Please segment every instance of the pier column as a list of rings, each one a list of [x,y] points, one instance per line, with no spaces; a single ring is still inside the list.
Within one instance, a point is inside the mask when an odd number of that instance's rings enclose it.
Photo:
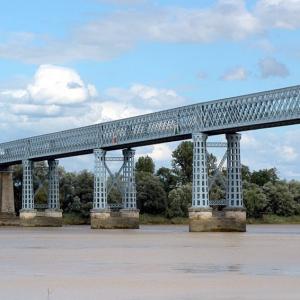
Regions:
[[[48,163],[48,209],[58,209],[60,208],[59,195],[59,184],[58,165],[59,164],[58,160],[49,160]]]
[[[135,150],[129,149],[124,149],[123,152],[124,161],[123,172],[122,180],[123,184],[123,189],[124,187],[122,201],[124,210],[125,209],[136,209],[136,192],[135,175],[135,171],[134,173],[135,168],[134,161]]]
[[[28,159],[22,161],[23,169],[22,195],[22,208],[20,211],[20,224],[24,226],[29,226],[29,225],[36,216],[37,212],[34,208],[34,200],[33,179],[33,161]]]
[[[0,226],[14,225],[18,225],[19,223],[15,213],[14,192],[12,171],[7,167],[1,167],[0,170]]]
[[[135,150],[129,149],[123,149],[123,161],[124,161],[122,177],[123,189],[123,193],[122,198],[123,208],[120,212],[122,221],[124,228],[133,229],[139,228],[139,210],[137,209],[136,198],[135,170],[135,165],[134,160]]]
[[[94,192],[93,205],[93,209],[98,210],[102,210],[107,208],[107,189],[106,174],[105,161],[106,151],[102,149],[97,149],[95,150],[94,151],[95,160],[94,177]]]
[[[192,198],[192,206],[189,210],[189,225],[190,231],[208,231],[210,227],[210,224],[212,216],[212,210],[209,205],[208,177],[207,160],[207,147],[206,143],[207,139],[207,135],[203,133],[194,133],[193,136],[193,175]]]
[[[106,151],[102,149],[95,149],[94,152],[95,163],[94,170],[94,191],[93,204],[93,208],[90,213],[91,221],[91,228],[95,229],[99,229],[106,228],[107,224],[109,224],[110,220],[110,209],[107,208],[107,191],[106,172],[105,161]]]
[[[48,223],[48,226],[62,226],[62,210],[60,209],[59,192],[59,178],[58,169],[59,161],[57,160],[48,160],[48,207],[45,211],[45,216],[44,220],[45,224]]]
[[[242,179],[242,175],[241,170],[242,170],[240,149],[240,145],[241,135],[236,133],[232,134],[226,134],[227,144],[227,185],[226,198],[227,206],[224,210],[226,219],[232,219],[232,228],[234,228],[238,231],[246,231],[246,212],[244,208],[243,201]]]

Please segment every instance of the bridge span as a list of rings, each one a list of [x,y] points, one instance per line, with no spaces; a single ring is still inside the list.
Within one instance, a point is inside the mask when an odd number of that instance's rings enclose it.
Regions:
[[[134,154],[133,147],[193,138],[193,183],[191,207],[189,211],[190,231],[246,231],[246,214],[244,209],[242,187],[240,145],[241,134],[237,133],[242,131],[296,124],[300,124],[300,85],[290,87],[196,104],[125,119],[119,120],[38,136],[13,141],[0,144],[0,222],[2,213],[14,215],[12,177],[8,167],[14,164],[22,163],[23,167],[22,200],[22,209],[20,213],[20,221],[23,226],[61,226],[62,213],[59,202],[59,191],[58,158],[94,153],[95,159],[94,188],[93,210],[91,212],[91,228],[139,228],[139,213],[137,209],[136,196]],[[222,162],[227,161],[226,199],[218,202],[223,204],[218,210],[212,210],[214,203],[209,200],[209,191],[213,181],[208,178],[207,163],[207,139],[209,135],[226,134],[226,155]],[[47,209],[43,213],[35,211],[33,183],[33,175],[34,161],[48,160],[49,173],[49,184]],[[112,187],[108,185],[107,172],[113,179],[113,183],[121,181],[119,188],[122,195],[122,201],[118,212],[112,210],[107,200],[107,195]],[[108,169],[106,152],[122,148],[122,166],[116,176]]]
[[[36,161],[93,153],[94,149],[101,148],[107,151],[181,140],[191,138],[193,133],[202,132],[211,135],[231,133],[285,125],[300,124],[300,85],[296,86],[229,98],[190,105],[134,117],[77,128],[13,141],[0,144],[0,166],[6,165],[19,164],[25,159],[30,159]]]

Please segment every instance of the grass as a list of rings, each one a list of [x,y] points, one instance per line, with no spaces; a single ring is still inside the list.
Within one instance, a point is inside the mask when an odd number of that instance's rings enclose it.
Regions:
[[[279,216],[275,215],[263,215],[263,217],[261,218],[248,218],[247,221],[248,224],[300,224],[300,215],[296,215],[288,217]]]
[[[188,218],[181,217],[171,218],[172,219],[167,218],[164,216],[158,215],[140,214],[140,224],[146,225],[150,225],[150,224],[154,225],[180,224],[188,224]]]
[[[189,221],[188,218],[181,217],[171,218],[167,218],[164,216],[160,215],[140,214],[140,224],[145,225],[169,225],[173,224],[180,225],[187,225]],[[247,224],[300,224],[300,215],[291,216],[289,217],[285,217],[274,215],[265,215],[261,218],[247,218]],[[83,225],[90,224],[89,218],[85,218],[78,214],[74,213],[63,213],[63,225]]]

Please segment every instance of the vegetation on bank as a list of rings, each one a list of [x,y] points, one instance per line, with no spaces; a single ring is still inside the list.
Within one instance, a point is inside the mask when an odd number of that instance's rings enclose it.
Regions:
[[[172,153],[172,168],[161,167],[156,171],[153,160],[147,156],[139,158],[136,164],[137,207],[141,210],[141,224],[187,224],[188,209],[191,204],[192,194],[192,176],[193,144],[187,141],[181,143]],[[300,218],[300,182],[294,180],[290,181],[281,180],[275,168],[254,171],[250,171],[249,167],[243,165],[242,169],[244,201],[250,223],[297,223]],[[59,170],[60,180],[60,201],[64,214],[64,224],[87,224],[89,220],[89,214],[92,207],[93,193],[93,173],[86,170],[79,172],[66,172],[61,166]],[[47,169],[44,162],[36,162],[34,172],[34,188],[36,192],[35,202],[39,204],[47,204]],[[226,193],[224,185],[226,178],[226,172],[224,168],[219,174],[210,192],[210,199],[224,199]],[[17,211],[21,208],[22,166],[14,166],[14,174],[15,203]],[[108,203],[117,203],[121,201],[121,194],[115,186],[108,195]],[[210,176],[214,175],[217,164],[215,155],[209,154],[208,159],[208,171]],[[112,178],[107,179],[111,182]]]

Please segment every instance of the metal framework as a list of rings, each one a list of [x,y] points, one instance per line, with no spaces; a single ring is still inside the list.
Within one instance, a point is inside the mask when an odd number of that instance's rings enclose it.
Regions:
[[[228,145],[227,156],[227,190],[226,194],[227,204],[228,207],[243,207],[242,181],[241,170],[240,144],[241,134],[227,134],[226,137]]]
[[[211,135],[278,126],[300,123],[300,85],[281,89],[247,95],[214,101],[206,102],[145,115],[73,129],[4,143],[0,144],[0,165],[10,165],[21,162],[26,159],[37,160],[52,159],[89,153],[93,153],[94,149],[102,148],[106,150],[121,149],[170,141],[180,140],[190,138],[193,133],[202,132]]]
[[[48,169],[49,167],[48,174],[48,182],[49,180],[48,187],[48,208],[51,209],[58,209],[60,208],[59,195],[59,184],[58,165],[59,164],[58,160],[49,160],[48,163]]]
[[[135,168],[134,161],[135,150],[129,149],[123,149],[123,158],[115,157],[106,157],[106,151],[102,149],[98,149],[94,151],[95,155],[95,163],[94,186],[94,195],[93,208],[96,209],[112,209],[112,210],[124,208],[125,209],[136,209],[136,190],[134,168]],[[117,187],[122,195],[122,204],[107,204],[107,196],[113,187],[113,185]],[[106,161],[122,161],[123,163],[118,172],[114,175],[111,171],[107,165]],[[108,184],[106,176],[106,172],[111,176],[112,182]],[[122,174],[122,181],[120,185],[119,179]]]
[[[125,209],[136,209],[136,191],[135,178],[134,169],[135,171],[134,158],[135,150],[129,149],[124,149],[123,152],[124,161],[123,174],[122,180],[123,182],[123,200],[122,198],[123,205]]]
[[[193,181],[192,202],[192,206],[199,208],[209,208],[209,198],[208,181],[207,158],[207,154],[206,145],[207,135],[203,133],[193,134]]]
[[[106,176],[106,172],[105,159],[106,151],[101,149],[97,149],[94,152],[95,158],[95,162],[94,183],[94,189],[93,208],[96,209],[106,209],[107,207],[107,197]]]
[[[29,160],[23,160],[23,173],[22,194],[22,209],[30,210],[34,209],[34,201],[33,180],[33,161]]]

